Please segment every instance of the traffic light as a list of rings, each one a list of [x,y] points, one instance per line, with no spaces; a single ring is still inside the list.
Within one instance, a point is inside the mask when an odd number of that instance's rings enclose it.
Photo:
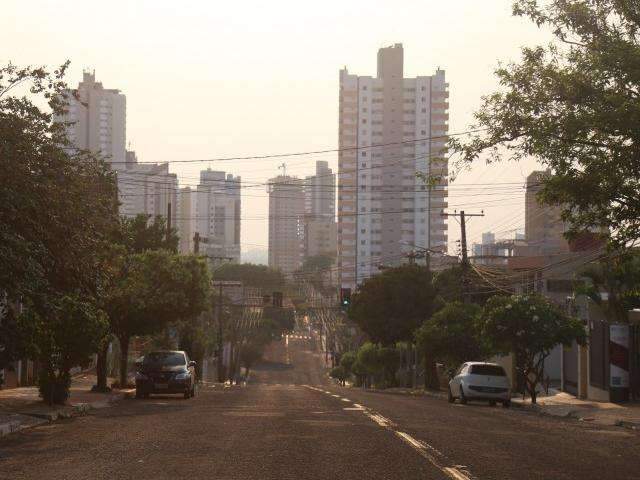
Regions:
[[[346,309],[350,306],[351,300],[351,289],[349,288],[341,288],[340,291],[340,302],[341,308]]]

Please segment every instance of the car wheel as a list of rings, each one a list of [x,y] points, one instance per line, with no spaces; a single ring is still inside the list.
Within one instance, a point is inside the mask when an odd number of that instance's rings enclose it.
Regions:
[[[452,393],[451,390],[450,386],[448,389],[448,401],[449,403],[453,403],[455,402],[455,398]]]
[[[467,403],[467,398],[465,397],[462,385],[460,387],[460,403],[464,405],[468,404]]]
[[[510,400],[506,400],[502,402],[503,409],[504,408],[509,408],[511,403]]]
[[[491,407],[495,407],[496,405],[496,401],[492,400],[490,402],[489,400],[489,404]]]

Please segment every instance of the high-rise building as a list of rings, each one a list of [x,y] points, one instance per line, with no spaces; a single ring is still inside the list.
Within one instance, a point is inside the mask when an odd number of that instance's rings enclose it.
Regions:
[[[542,204],[537,197],[542,187],[542,183],[548,172],[540,171],[534,171],[526,178],[525,209],[525,236],[530,252],[536,252],[541,255],[570,252],[569,243],[564,237],[566,226],[561,217],[561,206]]]
[[[337,252],[337,227],[335,219],[335,175],[329,167],[327,161],[316,161],[316,175],[306,177],[304,184],[305,208],[304,233],[304,257],[323,255],[335,257]]]
[[[215,257],[227,257],[236,262],[240,262],[241,252],[240,242],[241,224],[241,178],[224,172],[207,169],[200,172],[200,182],[197,188],[196,215],[195,230],[203,240],[199,247],[199,252],[210,257],[213,264],[217,264]]]
[[[447,244],[447,225],[441,213],[446,207],[448,165],[444,154],[448,131],[448,87],[443,70],[438,69],[434,75],[404,78],[402,44],[379,49],[377,77],[350,75],[346,68],[340,71],[339,112],[338,251],[338,264],[342,286],[353,288],[366,278],[377,273],[379,264],[394,266],[403,262],[408,251],[420,247],[445,252]],[[428,183],[415,175],[418,171],[432,179]]]
[[[286,275],[290,275],[301,267],[304,253],[303,243],[304,236],[305,203],[304,182],[297,178],[284,175],[269,179],[269,266],[280,270]]]
[[[132,217],[142,213],[154,217],[160,216],[168,220],[170,211],[172,229],[176,228],[178,192],[178,180],[176,174],[169,173],[169,165],[165,163],[158,164],[154,163],[138,163],[136,154],[132,151],[127,151],[124,168],[117,170],[118,193],[120,204],[120,215]]]
[[[188,254],[193,252],[193,243],[195,216],[195,192],[191,187],[187,186],[180,189],[178,195],[177,217],[176,222],[178,233],[180,239],[179,244],[179,251],[183,254]]]
[[[327,218],[335,220],[335,175],[328,165],[328,161],[316,161],[316,171],[315,175],[306,177],[304,185],[305,203],[305,214],[318,218]]]
[[[68,138],[74,147],[81,150],[88,150],[101,155],[116,169],[124,169],[126,157],[125,151],[126,131],[126,97],[117,89],[105,89],[101,82],[95,82],[95,72],[85,71],[77,89],[67,91],[66,96],[68,104],[66,114],[58,118],[59,121],[72,122],[67,128]]]

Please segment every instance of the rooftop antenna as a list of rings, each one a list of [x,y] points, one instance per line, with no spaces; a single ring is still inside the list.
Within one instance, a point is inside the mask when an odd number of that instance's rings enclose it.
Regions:
[[[283,176],[287,177],[286,176],[286,164],[283,162],[282,164],[278,166],[278,169],[282,169],[283,172]]]

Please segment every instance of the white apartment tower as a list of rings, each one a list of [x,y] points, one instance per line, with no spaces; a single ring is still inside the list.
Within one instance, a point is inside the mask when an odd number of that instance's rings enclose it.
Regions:
[[[200,183],[197,187],[196,214],[195,230],[203,240],[199,247],[199,253],[209,255],[214,265],[220,263],[211,257],[229,257],[235,262],[240,262],[241,250],[240,242],[241,224],[241,178],[224,172],[207,169],[200,172]]]
[[[448,87],[443,70],[438,69],[434,75],[403,78],[403,48],[400,44],[378,50],[377,77],[350,75],[346,68],[340,71],[339,112],[338,251],[338,263],[343,287],[354,288],[366,278],[377,273],[380,265],[396,266],[403,262],[405,254],[416,247],[428,248],[445,252],[447,244],[447,225],[440,212],[446,208],[448,164],[444,156],[448,130]],[[438,181],[426,183],[415,175],[419,171]]]
[[[103,156],[114,169],[124,168],[126,156],[125,151],[126,125],[126,96],[115,89],[105,89],[101,82],[95,82],[95,72],[85,71],[77,89],[68,91],[66,95],[68,105],[66,114],[57,120],[73,122],[67,129],[68,138],[77,149],[88,150]]]
[[[269,180],[268,190],[269,194],[269,266],[280,271],[289,276],[301,267],[304,253],[303,241],[304,237],[305,199],[303,182],[299,178],[281,175]]]
[[[160,216],[168,220],[170,214],[172,228],[177,228],[176,219],[177,219],[178,183],[177,175],[169,172],[169,165],[165,163],[158,164],[154,163],[138,163],[136,154],[132,151],[127,151],[125,167],[117,169],[118,194],[120,203],[119,211],[122,216],[133,217],[139,214],[145,214],[153,218]]]

